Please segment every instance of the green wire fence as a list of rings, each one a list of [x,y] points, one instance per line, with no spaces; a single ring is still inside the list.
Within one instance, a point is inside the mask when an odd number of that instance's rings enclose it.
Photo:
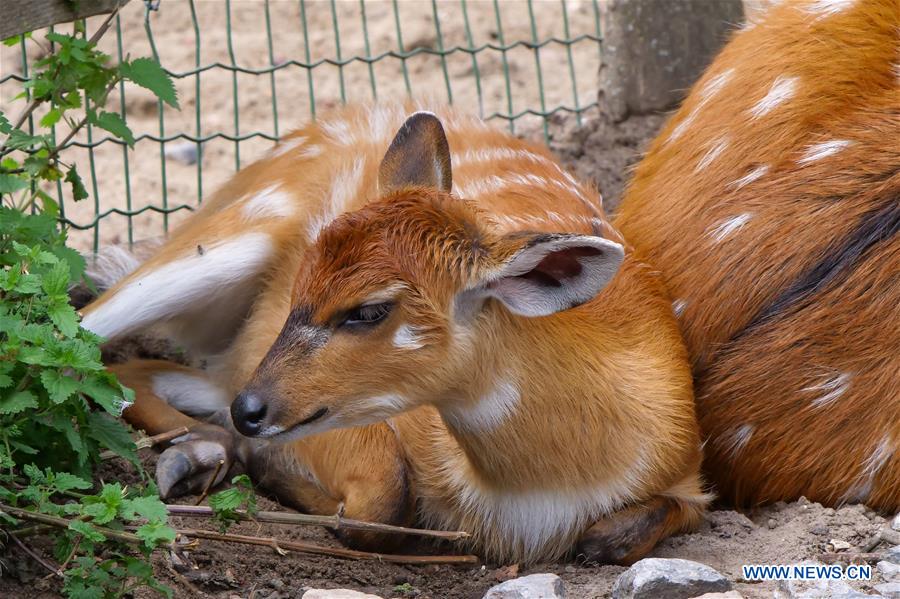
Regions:
[[[580,123],[585,112],[595,107],[601,43],[598,0],[199,0],[156,2],[133,0],[118,14],[100,45],[113,59],[149,55],[157,58],[176,81],[182,110],[175,111],[140,90],[121,85],[110,101],[133,129],[137,143],[134,150],[88,125],[63,156],[88,168],[92,205],[72,203],[65,186],[58,184],[54,190],[76,246],[95,250],[104,243],[129,243],[160,235],[238,169],[259,156],[290,129],[342,102],[424,96],[459,106],[517,134],[549,140],[553,115],[570,115]],[[5,112],[18,112],[13,99],[29,76],[28,64],[42,49],[38,32],[33,40],[24,40],[14,52],[3,48],[0,98]],[[87,21],[89,33],[102,17]],[[27,123],[32,128],[40,112]]]

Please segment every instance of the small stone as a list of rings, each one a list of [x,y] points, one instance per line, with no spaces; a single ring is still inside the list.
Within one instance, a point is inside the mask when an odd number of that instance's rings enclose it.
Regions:
[[[874,586],[874,590],[879,593],[882,597],[890,599],[900,599],[900,582],[891,582],[889,583],[883,583]]]
[[[511,564],[513,565],[498,568],[494,573],[494,579],[499,582],[501,582],[517,578],[519,574],[519,564]]]
[[[863,593],[854,589],[844,581],[840,580],[818,579],[820,580],[781,580],[777,581],[773,599],[808,599],[813,597],[832,599],[863,599],[877,596]],[[807,561],[797,565],[804,565],[823,566],[819,562]]]
[[[269,581],[267,585],[274,589],[279,590],[284,588],[285,584],[282,579],[276,577]]]
[[[488,590],[483,599],[563,599],[566,595],[563,580],[554,574],[548,573],[544,574],[535,574],[507,581],[492,587]]]
[[[639,561],[619,576],[614,585],[612,595],[613,599],[680,599],[698,596],[706,593],[731,591],[732,585],[728,580],[713,568],[700,563],[682,559],[647,558]]]
[[[164,153],[166,157],[186,165],[192,165],[197,163],[199,155],[197,144],[193,142],[182,142],[180,143],[170,143],[166,145]]]
[[[810,528],[810,533],[819,536],[824,536],[829,534],[830,530],[828,527],[822,524],[818,524]]]
[[[829,551],[834,552],[838,552],[847,551],[851,549],[851,544],[843,540],[837,539],[831,539],[828,543],[828,547]]]
[[[577,572],[577,568],[574,567],[576,566],[570,565],[566,565],[564,569],[565,572],[571,574]]]
[[[775,529],[777,526],[777,522],[774,518],[769,518],[767,522],[767,527],[770,529]]]
[[[896,531],[900,532],[900,513],[899,513],[894,516],[894,517],[891,523],[891,528],[895,531]]]
[[[900,565],[887,561],[879,561],[877,564],[877,569],[886,582],[900,582]]]
[[[381,597],[374,595],[346,589],[309,589],[302,595],[302,599],[381,599]]]
[[[900,546],[894,546],[887,550],[885,555],[884,560],[892,563],[900,565]]]

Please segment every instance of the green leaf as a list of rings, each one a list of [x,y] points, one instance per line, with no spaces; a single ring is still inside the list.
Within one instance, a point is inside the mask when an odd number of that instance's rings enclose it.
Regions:
[[[137,529],[136,534],[144,541],[147,546],[151,548],[161,544],[169,544],[174,542],[176,533],[173,528],[161,523],[156,522],[143,525]]]
[[[74,393],[78,390],[80,383],[76,380],[62,374],[57,370],[45,370],[41,372],[40,379],[50,398],[53,403],[59,404],[65,401]]]
[[[76,202],[88,198],[89,195],[74,163],[68,171],[64,180],[72,185],[72,189],[73,197]]]
[[[82,535],[89,540],[97,543],[105,541],[106,537],[101,533],[90,523],[76,520],[69,523],[68,528],[73,531]]]
[[[64,472],[55,473],[54,486],[58,491],[67,491],[75,489],[85,490],[86,489],[90,489],[92,485],[90,482],[72,474]]]
[[[72,306],[64,301],[59,301],[48,307],[48,315],[57,328],[67,337],[73,337],[77,334],[79,327],[77,314]]]
[[[138,464],[136,446],[127,428],[120,422],[101,412],[89,412],[88,417],[88,435],[105,447],[134,464]]]
[[[64,263],[60,263],[56,256],[48,252],[42,252],[40,259],[46,263],[53,263],[54,265],[50,270],[43,275],[42,286],[45,292],[49,295],[65,295],[68,289],[69,277],[69,269],[68,265]]]
[[[144,518],[151,522],[166,522],[168,515],[167,509],[164,503],[156,496],[144,496],[125,501],[122,508],[123,516],[126,520],[134,520],[138,517]]]
[[[49,128],[53,126],[58,123],[62,115],[60,111],[56,108],[52,108],[40,119],[40,125],[43,127]]]
[[[82,382],[81,389],[86,394],[111,415],[118,417],[129,402],[133,401],[133,396],[127,397],[124,389],[117,381],[113,375],[107,372],[100,372],[86,376]]]
[[[9,397],[0,401],[0,414],[16,414],[28,409],[38,407],[37,397],[31,391],[23,390],[14,393]]]
[[[94,121],[95,125],[106,130],[127,143],[129,147],[134,147],[135,141],[133,134],[131,130],[119,114],[108,112],[102,112]]]
[[[6,174],[0,174],[0,194],[7,193],[14,193],[28,187],[28,182],[24,179],[16,175]]]
[[[151,91],[161,100],[175,108],[179,108],[176,91],[171,78],[162,68],[158,62],[150,58],[140,58],[130,62],[123,62],[119,68],[123,77]]]

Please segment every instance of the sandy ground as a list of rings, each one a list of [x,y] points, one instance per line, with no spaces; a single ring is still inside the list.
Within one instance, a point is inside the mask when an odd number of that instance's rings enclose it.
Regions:
[[[344,99],[348,101],[401,97],[407,92],[400,58],[388,57],[371,66],[359,60],[341,67],[324,62],[311,70],[292,64],[271,74],[237,73],[218,67],[176,79],[182,111],[165,107],[161,116],[152,94],[133,85],[126,88],[124,108],[134,135],[172,136],[249,135],[259,131],[274,138],[306,121],[311,114],[310,85],[314,89],[315,109],[320,113]],[[586,39],[571,45],[571,70],[566,46],[551,42],[539,50],[540,76],[534,50],[520,45],[504,53],[488,48],[473,62],[472,55],[457,50],[446,57],[446,64],[435,55],[421,54],[406,60],[412,94],[447,101],[449,93],[457,106],[486,116],[508,112],[511,95],[513,112],[541,109],[539,76],[544,90],[543,107],[587,105],[596,100],[599,43]],[[231,3],[231,53],[227,33],[228,11],[220,0],[198,0],[195,4],[200,33],[198,55],[189,2],[166,0],[148,19],[161,63],[179,74],[213,62],[258,70],[293,59],[305,62],[306,48],[298,2],[273,0],[267,6],[273,41],[270,60],[266,29],[267,4],[260,1],[236,0]],[[66,200],[66,216],[82,225],[92,222],[96,213],[128,208],[130,190],[132,211],[147,206],[191,206],[225,181],[238,168],[235,143],[218,136],[202,144],[202,162],[192,166],[162,155],[159,142],[144,138],[131,151],[106,141],[93,152],[96,177],[90,177],[90,157],[84,149],[70,149],[67,158],[79,164],[92,197],[79,204]],[[336,17],[327,1],[313,0],[305,2],[310,62],[362,55],[376,56],[399,48],[393,3],[383,0],[368,0],[364,3],[369,46],[366,50],[360,3],[347,0],[336,2]],[[403,47],[407,50],[470,47],[465,16],[474,46],[501,43],[493,1],[471,0],[467,3],[440,1],[437,12],[443,42],[439,39],[430,1],[406,0],[397,3]],[[498,2],[503,42],[511,43],[595,34],[594,4],[588,0],[540,1],[531,3],[537,30],[531,31],[528,3],[520,0]],[[147,56],[152,52],[145,29],[143,1],[132,0],[121,12],[122,55]],[[131,218],[134,240],[160,235],[165,227],[161,214],[147,211]],[[113,214],[100,223],[99,244],[127,242],[128,217]],[[259,135],[239,143],[240,165],[249,164],[274,144]],[[25,102],[12,100],[19,87],[14,80],[0,87],[0,105],[6,113],[17,114]],[[21,73],[21,49],[2,47],[2,74]],[[539,118],[527,115],[516,123],[517,131],[540,135]],[[117,60],[117,34],[114,28],[101,41],[101,48]],[[94,233],[74,231],[72,239],[79,248],[90,248]],[[168,217],[170,226],[180,221],[188,212],[182,209]],[[119,111],[120,98],[113,93],[106,109]],[[164,145],[169,148],[195,145],[179,138]],[[40,56],[41,48],[31,41],[27,46],[30,57]],[[511,78],[508,97],[504,74],[504,58]],[[101,23],[99,17],[89,20],[89,34]],[[340,35],[338,52],[333,23],[336,18]],[[93,140],[105,138],[104,131],[93,131]],[[481,90],[476,86],[476,68],[480,76]],[[87,131],[77,139],[87,142]]]

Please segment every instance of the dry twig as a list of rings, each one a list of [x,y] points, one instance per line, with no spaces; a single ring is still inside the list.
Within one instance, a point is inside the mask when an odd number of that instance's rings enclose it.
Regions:
[[[26,545],[15,535],[7,533],[7,536],[11,537],[13,540],[20,548],[24,552],[46,569],[53,575],[61,578],[63,575],[61,568],[56,568],[48,562],[42,557]]]
[[[337,514],[333,516],[324,516],[294,513],[263,511],[254,513],[251,517],[246,511],[238,510],[237,514],[238,520],[307,526],[322,526],[336,530],[341,529],[422,536],[450,540],[461,540],[470,536],[467,532],[457,531],[444,531],[410,528],[343,518]],[[168,513],[173,516],[190,517],[213,517],[214,513],[212,509],[206,506],[167,505]]]
[[[189,433],[188,427],[181,427],[176,429],[156,435],[148,437],[140,437],[135,443],[138,450],[148,448],[171,440]],[[101,460],[105,460],[117,457],[119,455],[111,451],[103,451],[100,456]]]
[[[368,560],[384,562],[412,564],[478,564],[478,558],[473,555],[450,555],[422,556],[383,554],[361,551],[343,548],[333,548],[310,543],[277,539],[273,537],[260,537],[222,533],[218,533],[210,531],[190,529],[178,529],[178,533],[197,538],[269,547],[283,555],[286,550],[339,557],[356,560]]]
[[[225,463],[225,460],[219,460],[211,476],[207,482],[201,494],[197,499],[194,504],[196,506],[200,505],[203,501],[208,495],[210,490],[218,476],[221,470]]]

